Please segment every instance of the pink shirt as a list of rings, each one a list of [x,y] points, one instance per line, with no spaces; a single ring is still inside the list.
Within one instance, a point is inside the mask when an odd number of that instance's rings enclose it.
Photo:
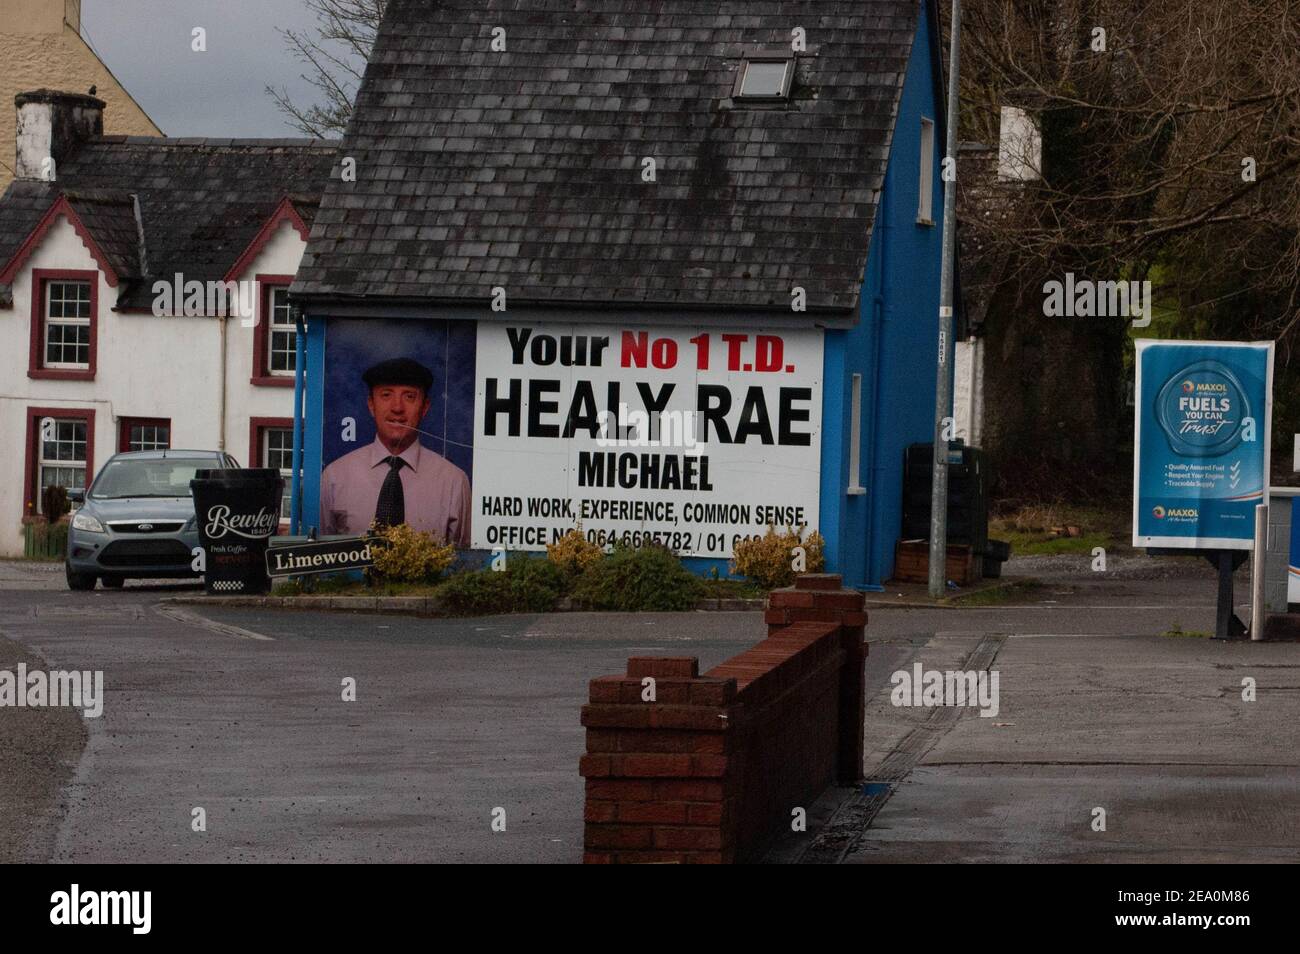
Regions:
[[[416,441],[399,455],[407,464],[400,471],[404,500],[405,522],[415,530],[431,532],[461,548],[470,545],[471,488],[469,479],[461,469]],[[363,535],[373,520],[381,487],[389,471],[386,460],[391,454],[377,438],[371,444],[353,451],[329,464],[322,473],[321,502],[322,533]]]

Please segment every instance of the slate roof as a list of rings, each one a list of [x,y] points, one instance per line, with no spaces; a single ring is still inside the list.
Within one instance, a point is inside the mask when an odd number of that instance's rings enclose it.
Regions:
[[[309,230],[312,226],[320,204],[320,194],[300,194],[290,194],[288,197],[294,208]]]
[[[806,288],[809,310],[856,308],[903,81],[923,2],[927,0],[391,0],[374,47],[340,155],[356,158],[356,182],[330,179],[293,292],[309,298],[484,303],[498,284],[508,289],[510,303],[775,308],[789,313],[792,285]],[[749,46],[790,48],[791,30],[805,28],[809,53],[800,56],[790,104],[779,108],[738,108],[731,98],[738,64]],[[642,182],[642,158],[655,158],[657,182]],[[490,50],[495,27],[505,29],[506,53]]]
[[[338,142],[296,139],[172,139],[149,137],[104,136],[90,139],[59,165],[56,183],[15,179],[0,200],[0,269],[7,263],[60,194],[65,194],[107,256],[138,281],[124,283],[117,307],[147,307],[152,303],[151,280],[181,272],[186,280],[221,280],[287,194],[308,225],[313,220],[315,202],[333,164]],[[140,275],[139,244],[130,195],[139,196],[149,278]]]
[[[132,196],[128,193],[90,190],[64,190],[63,194],[107,258],[109,264],[119,278],[136,279],[144,276],[141,260],[141,237]]]

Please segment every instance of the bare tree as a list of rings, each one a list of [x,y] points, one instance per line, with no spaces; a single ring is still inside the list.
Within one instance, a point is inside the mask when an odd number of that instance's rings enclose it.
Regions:
[[[1222,338],[1276,336],[1286,344],[1300,340],[1300,8],[1285,0],[967,0],[963,39],[963,135],[996,143],[1000,106],[1019,105],[1039,118],[1043,142],[1041,181],[1005,192],[1006,215],[967,217],[961,225],[998,264],[1001,301],[989,308],[989,434],[1004,464],[1050,475],[1120,464],[1132,414],[1123,401],[1124,359],[1130,328],[1124,319],[1050,318],[1043,315],[1043,283],[1070,273],[1095,280],[1152,279],[1157,300],[1169,310],[1167,334]]]
[[[267,90],[292,126],[306,135],[317,137],[341,136],[347,128],[356,94],[388,0],[305,0],[307,7],[315,13],[317,25],[314,31],[280,30],[289,51],[307,70],[301,77],[318,91],[319,101],[311,104],[293,102],[285,89],[267,86]]]
[[[1044,264],[1075,257],[1112,269],[1158,257],[1192,234],[1199,243],[1217,228],[1285,227],[1290,236],[1270,276],[1287,282],[1300,262],[1294,245],[1300,141],[1295,138],[1300,114],[1300,13],[1293,13],[1289,0],[1217,0],[1212,4],[1186,0],[975,0],[970,26],[970,82],[963,84],[972,130],[992,136],[998,107],[1019,98],[1042,117],[1045,151],[1042,186],[1028,195],[1031,205],[1007,240]],[[1254,178],[1243,179],[1243,159],[1253,159]]]

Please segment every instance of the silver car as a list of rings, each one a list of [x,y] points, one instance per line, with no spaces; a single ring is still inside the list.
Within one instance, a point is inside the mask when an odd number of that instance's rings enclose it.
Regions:
[[[179,578],[200,576],[192,568],[194,548],[200,546],[190,483],[198,469],[239,468],[237,461],[222,451],[156,450],[119,453],[108,460],[85,493],[82,504],[69,524],[65,569],[68,586],[74,590],[92,590],[98,578],[105,587],[121,587],[127,578]]]

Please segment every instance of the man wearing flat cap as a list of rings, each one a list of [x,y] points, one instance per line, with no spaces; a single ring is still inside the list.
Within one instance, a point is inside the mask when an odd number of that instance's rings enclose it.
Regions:
[[[418,427],[430,408],[429,394],[434,375],[423,365],[406,357],[382,361],[365,371],[362,377],[368,389],[367,405],[378,432],[374,441],[333,461],[323,470],[321,499],[323,533],[364,534],[373,522],[382,526],[409,525],[415,530],[429,532],[461,548],[470,544],[471,486],[466,473],[439,454],[420,444]]]

